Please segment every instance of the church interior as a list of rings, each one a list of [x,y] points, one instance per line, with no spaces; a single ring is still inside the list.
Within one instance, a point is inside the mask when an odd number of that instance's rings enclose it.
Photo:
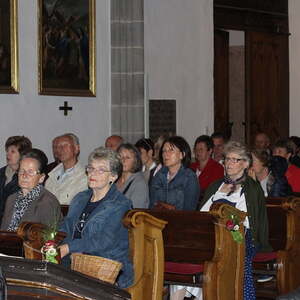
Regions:
[[[51,157],[51,146],[50,139],[64,132],[75,132],[81,140],[81,159],[86,160],[88,153],[97,146],[103,144],[106,137],[113,133],[127,136],[132,143],[144,134],[149,132],[147,121],[147,104],[149,99],[175,99],[177,108],[176,125],[177,134],[184,136],[191,145],[198,134],[211,134],[214,130],[214,31],[215,27],[229,31],[235,29],[229,24],[214,25],[214,5],[212,0],[191,1],[187,4],[181,1],[157,0],[143,2],[138,0],[130,1],[128,8],[136,7],[136,15],[129,15],[132,22],[141,22],[142,30],[134,31],[136,35],[141,34],[143,58],[138,54],[133,56],[138,60],[142,60],[142,66],[137,72],[142,73],[141,91],[134,102],[124,90],[120,91],[114,86],[119,86],[115,64],[121,63],[122,55],[115,52],[119,45],[115,46],[114,36],[122,33],[113,34],[114,26],[121,28],[113,19],[111,8],[118,5],[118,1],[97,1],[95,8],[96,21],[95,28],[95,82],[96,90],[95,97],[76,97],[39,94],[38,61],[38,1],[30,0],[25,3],[18,1],[18,30],[19,92],[15,94],[0,94],[2,124],[0,146],[4,147],[4,141],[8,136],[20,134],[30,137],[36,146],[42,149]],[[289,46],[287,66],[289,82],[288,95],[283,99],[285,106],[280,112],[285,112],[290,135],[297,135],[299,126],[298,115],[299,76],[298,71],[300,62],[298,58],[299,34],[297,12],[300,8],[297,0],[289,0],[288,11],[283,11],[284,18],[288,18],[288,40]],[[64,105],[65,100],[73,109],[66,117],[59,107]],[[237,2],[220,1],[220,6],[230,2],[233,7]],[[114,55],[121,56],[113,61]],[[0,159],[4,164],[3,155]],[[280,11],[277,15],[283,16]],[[272,102],[271,98],[265,100]],[[141,16],[141,20],[135,19]],[[120,103],[120,97],[124,102]],[[129,127],[135,127],[134,131]]]
[[[297,275],[300,265],[300,161],[291,159],[300,156],[300,83],[300,0],[294,0],[60,0],[1,0],[0,7],[0,117],[2,124],[0,130],[1,166],[9,165],[8,150],[15,145],[27,148],[13,173],[6,170],[4,183],[0,173],[0,252],[13,257],[0,256],[0,300],[25,300],[37,295],[43,299],[108,299],[163,300],[203,299],[208,300],[300,299],[300,280]],[[46,263],[52,262],[70,266],[70,255],[79,254],[81,259],[103,252],[104,259],[120,260],[113,278],[99,283],[99,276],[88,269],[98,260],[76,267],[72,256],[72,269],[79,272],[68,272],[63,266]],[[165,138],[158,150],[157,164],[152,160],[153,167],[142,165],[144,152],[151,151],[153,158],[156,145],[149,138],[154,140],[161,136]],[[229,142],[217,160],[213,133]],[[61,147],[71,147],[70,158],[55,158],[55,142]],[[279,194],[270,185],[277,181],[275,163],[284,169]],[[32,204],[39,197],[44,200],[40,220],[34,216]],[[268,146],[255,153],[258,134],[268,137]],[[254,171],[258,160],[273,179],[260,180],[261,173]],[[108,137],[121,138],[117,152],[108,150]],[[299,139],[293,154],[283,140],[292,136]],[[62,227],[55,227],[56,238],[45,238],[54,219]],[[10,193],[6,189],[10,181],[18,180],[19,188]],[[211,168],[209,184],[203,175],[206,162]],[[23,256],[36,261],[17,261],[14,256]],[[26,136],[25,141],[8,140],[15,136]],[[52,162],[56,164],[45,172],[47,163]],[[102,239],[96,246],[96,232]],[[136,195],[130,194],[134,184]],[[52,257],[48,249],[57,251]],[[6,285],[13,286],[7,294]],[[117,232],[115,237],[109,230]]]

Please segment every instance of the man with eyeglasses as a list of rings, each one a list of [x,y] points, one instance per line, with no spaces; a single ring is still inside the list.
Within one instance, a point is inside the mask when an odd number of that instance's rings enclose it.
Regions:
[[[62,162],[48,174],[49,177],[46,182],[45,187],[56,196],[60,203],[64,205],[69,205],[74,196],[78,193],[86,189],[87,189],[87,179],[84,167],[80,163],[78,160],[80,149],[79,140],[77,136],[71,133],[68,133],[61,136],[55,137],[56,143],[56,147],[58,159]]]

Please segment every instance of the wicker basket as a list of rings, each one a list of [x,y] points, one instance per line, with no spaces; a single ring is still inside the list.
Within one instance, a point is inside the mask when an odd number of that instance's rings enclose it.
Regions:
[[[78,253],[73,253],[71,257],[72,257],[71,269],[80,272],[84,274],[101,280],[113,284],[115,281],[121,268],[122,268],[122,263],[102,257],[89,255]]]

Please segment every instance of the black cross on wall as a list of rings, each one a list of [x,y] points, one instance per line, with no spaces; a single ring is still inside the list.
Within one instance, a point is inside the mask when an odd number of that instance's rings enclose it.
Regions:
[[[64,106],[60,106],[59,109],[59,110],[63,110],[64,111],[64,115],[66,116],[68,115],[68,111],[71,111],[72,109],[72,107],[68,106],[68,102],[66,101],[64,101]]]

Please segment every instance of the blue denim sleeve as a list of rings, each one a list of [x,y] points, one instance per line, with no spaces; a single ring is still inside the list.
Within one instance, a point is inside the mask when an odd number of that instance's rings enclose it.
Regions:
[[[200,188],[198,180],[195,174],[196,173],[190,173],[190,176],[188,176],[186,185],[185,186],[185,191],[184,196],[185,194],[184,208],[182,209],[187,210],[196,210],[200,195]]]
[[[154,176],[149,187],[149,208],[152,209],[158,200],[157,197],[157,179],[158,179],[156,175],[155,178]]]

